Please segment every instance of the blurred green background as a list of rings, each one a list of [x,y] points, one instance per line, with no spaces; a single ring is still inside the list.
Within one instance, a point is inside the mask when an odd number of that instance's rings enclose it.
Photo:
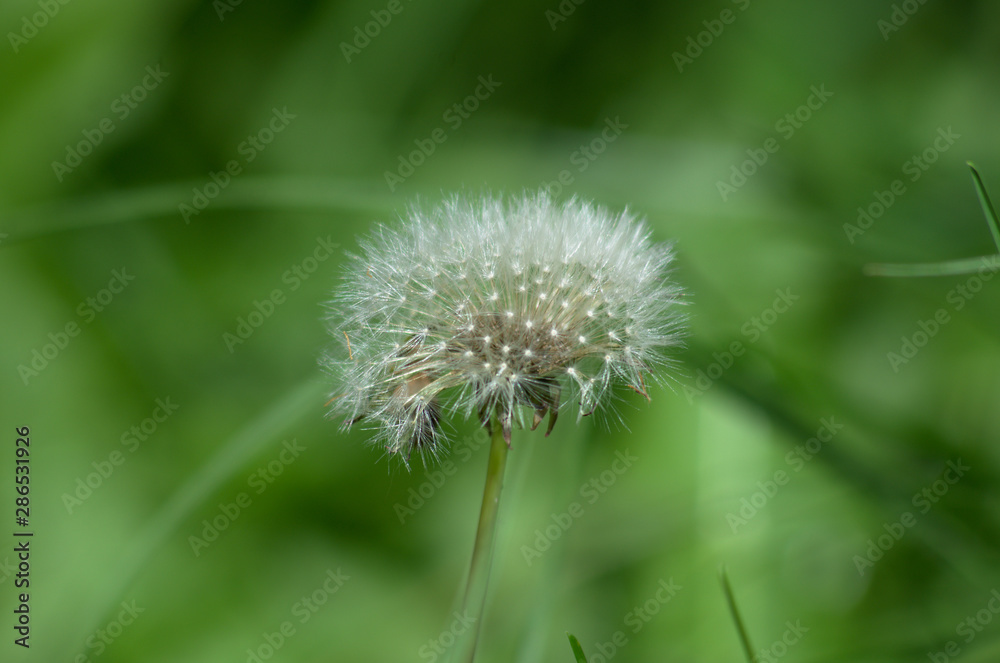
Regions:
[[[975,276],[875,280],[861,271],[868,261],[933,262],[996,253],[964,162],[974,160],[991,190],[1000,195],[1000,5],[988,2],[712,2],[312,2],[7,0],[0,7],[0,309],[3,313],[0,490],[6,544],[0,554],[1,659],[15,661],[437,661],[456,623],[451,614],[471,549],[487,454],[471,425],[456,421],[451,464],[406,472],[324,417],[327,388],[316,360],[329,341],[321,321],[344,256],[373,225],[456,191],[517,191],[547,186],[560,200],[575,195],[646,215],[658,241],[677,240],[679,281],[689,290],[691,330],[672,389],[654,389],[651,403],[622,392],[621,419],[514,435],[490,607],[484,624],[480,661],[572,661],[565,631],[576,633],[593,662],[608,661],[739,661],[744,657],[716,575],[724,563],[761,661],[995,661],[1000,654],[1000,508],[998,284]],[[31,430],[31,649],[14,646],[14,428]],[[612,468],[625,451],[638,459],[618,474]],[[584,514],[559,526],[574,501]]]

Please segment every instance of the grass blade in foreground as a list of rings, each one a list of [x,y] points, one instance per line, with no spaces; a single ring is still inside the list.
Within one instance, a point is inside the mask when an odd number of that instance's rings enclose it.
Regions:
[[[864,266],[864,273],[871,276],[906,277],[939,276],[970,274],[980,270],[985,266],[996,271],[995,263],[998,257],[994,255],[935,263],[896,264],[890,263],[872,263]],[[972,162],[967,162],[972,174],[973,179],[982,208],[995,243],[1000,251],[1000,222],[980,176]]]
[[[998,250],[1000,250],[1000,223],[998,220],[996,212],[989,197],[980,175],[972,162],[967,162],[972,174],[977,193],[985,216]]]
[[[748,662],[753,663],[754,659],[753,648],[735,600],[725,567],[720,568],[719,576],[730,612],[733,618],[742,645]]]
[[[579,642],[574,635],[567,632],[567,635],[572,649],[577,663],[587,663],[587,659]]]

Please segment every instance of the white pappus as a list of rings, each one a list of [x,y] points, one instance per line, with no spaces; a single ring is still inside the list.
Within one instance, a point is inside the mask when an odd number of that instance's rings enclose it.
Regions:
[[[607,403],[610,388],[616,381],[647,395],[645,376],[662,380],[662,368],[671,361],[664,351],[680,343],[684,317],[679,311],[683,293],[668,274],[673,255],[671,245],[651,243],[645,222],[627,210],[617,214],[575,198],[560,204],[542,192],[511,196],[454,197],[428,212],[413,208],[398,226],[380,226],[361,242],[360,253],[349,258],[346,274],[330,305],[329,330],[342,346],[322,359],[334,375],[333,414],[345,416],[345,428],[359,422],[371,423],[388,454],[399,454],[408,468],[412,451],[436,456],[444,440],[439,421],[447,413],[477,416],[485,424],[495,415],[509,444],[513,422],[535,428],[547,414],[549,434],[563,402],[578,402],[580,417]]]

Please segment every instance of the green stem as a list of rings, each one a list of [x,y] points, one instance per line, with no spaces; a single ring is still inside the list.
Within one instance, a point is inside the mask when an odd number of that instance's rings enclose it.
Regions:
[[[466,647],[467,655],[462,658],[470,663],[474,660],[487,598],[500,498],[508,453],[508,446],[504,439],[500,422],[494,419],[492,423],[491,445],[485,485],[479,520],[468,578],[462,604],[462,614],[473,622]]]

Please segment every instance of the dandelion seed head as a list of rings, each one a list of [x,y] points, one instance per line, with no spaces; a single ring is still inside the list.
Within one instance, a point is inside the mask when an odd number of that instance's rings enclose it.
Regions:
[[[391,454],[398,454],[407,466],[412,452],[436,457],[446,440],[440,426],[443,415],[475,415],[486,421],[494,413],[509,437],[511,422],[534,427],[548,413],[551,427],[560,408],[576,402],[583,417],[607,403],[612,383],[622,383],[645,395],[644,374],[658,380],[670,359],[665,352],[681,342],[680,290],[669,278],[672,247],[651,242],[644,221],[627,211],[616,214],[577,199],[558,204],[543,192],[516,197],[452,198],[429,212],[412,209],[400,225],[380,227],[360,243],[360,254],[350,259],[344,281],[331,304],[330,331],[345,347],[323,358],[337,380],[332,413],[346,417],[345,426],[367,423],[376,431],[376,440]]]

